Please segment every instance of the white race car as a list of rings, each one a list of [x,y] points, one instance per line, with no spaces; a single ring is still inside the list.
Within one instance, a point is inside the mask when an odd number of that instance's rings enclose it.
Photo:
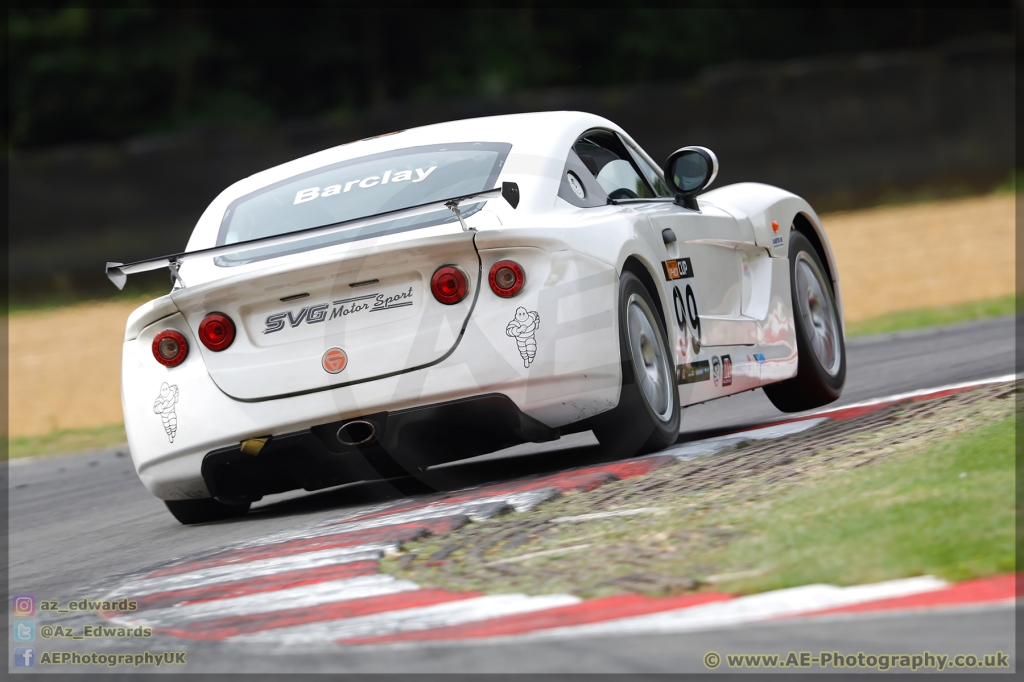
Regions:
[[[606,119],[575,111],[490,117],[437,124],[342,145],[260,172],[229,187],[202,213],[184,253],[130,264],[108,263],[107,275],[120,287],[130,273],[169,266],[174,284],[171,292],[138,308],[128,320],[123,351],[121,399],[133,462],[144,484],[184,524],[241,514],[264,495],[298,489],[315,490],[355,481],[417,477],[430,466],[586,430],[623,457],[664,448],[678,439],[681,407],[761,387],[784,412],[808,409],[837,399],[845,381],[845,347],[836,265],[819,219],[807,202],[784,190],[761,184],[739,183],[702,194],[719,171],[716,156],[703,147],[685,147],[670,155],[663,170],[620,128]]]

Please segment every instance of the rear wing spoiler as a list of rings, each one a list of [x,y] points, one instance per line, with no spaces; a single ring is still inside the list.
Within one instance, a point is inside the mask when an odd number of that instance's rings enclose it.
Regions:
[[[515,209],[519,203],[519,188],[515,182],[504,182],[501,187],[472,194],[427,203],[319,227],[300,230],[284,234],[237,242],[232,244],[185,252],[129,263],[106,262],[106,275],[118,289],[123,289],[128,275],[168,267],[175,282],[182,287],[186,286],[177,273],[182,261],[195,257],[209,257],[244,251],[255,246],[266,247],[286,244],[312,237],[334,234],[376,223],[387,218],[406,218],[428,213],[446,207],[457,216],[464,231],[473,231],[464,221],[458,206],[463,202],[478,199],[491,199],[500,195]]]

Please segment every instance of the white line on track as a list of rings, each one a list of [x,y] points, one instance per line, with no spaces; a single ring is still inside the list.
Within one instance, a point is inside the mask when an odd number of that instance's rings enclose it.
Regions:
[[[952,390],[966,389],[1000,383],[1014,382],[1019,378],[1014,373],[986,379],[963,382],[936,387],[918,390],[866,400],[838,407],[828,408],[815,412],[810,416],[821,416],[826,417],[830,413],[894,402],[898,402]]]
[[[750,441],[776,439],[802,432],[828,420],[824,418],[818,418],[783,423],[705,439],[660,451],[656,455],[671,455],[682,461],[687,461],[726,450]]]
[[[346,579],[321,582],[302,586],[223,599],[182,604],[169,607],[119,616],[112,620],[158,628],[183,627],[193,622],[220,618],[264,614],[286,609],[307,608],[324,604],[347,601],[420,589],[418,585],[410,581],[399,580],[389,575],[379,574]]]
[[[932,576],[917,577],[849,587],[815,584],[741,597],[731,600],[648,615],[614,620],[585,625],[557,628],[524,635],[528,638],[550,638],[695,631],[761,621],[808,612],[877,600],[923,593],[948,587],[949,583]]]
[[[124,584],[105,598],[109,600],[125,598],[136,598],[155,593],[209,586],[236,580],[269,576],[288,571],[310,569],[359,561],[379,559],[384,551],[397,549],[397,542],[368,544],[312,551],[259,560],[221,565],[190,572],[136,580]]]
[[[335,640],[387,635],[407,631],[429,629],[576,604],[582,600],[572,595],[545,595],[532,597],[520,594],[505,594],[473,598],[428,606],[393,611],[332,621],[328,621],[237,636],[229,639],[235,642],[254,642],[283,645],[309,643],[324,643]]]

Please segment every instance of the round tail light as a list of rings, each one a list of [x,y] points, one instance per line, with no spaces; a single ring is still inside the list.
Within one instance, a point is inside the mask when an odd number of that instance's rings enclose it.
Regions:
[[[443,266],[436,270],[431,279],[431,292],[439,302],[448,305],[456,304],[465,298],[468,288],[467,279],[461,270],[453,266]]]
[[[229,347],[235,338],[235,328],[231,319],[220,313],[210,313],[200,323],[198,336],[205,347],[212,351],[221,351]]]
[[[188,351],[188,344],[185,337],[176,330],[164,330],[156,335],[152,344],[152,351],[155,359],[161,364],[168,367],[173,367],[182,363],[186,358]]]
[[[516,262],[509,260],[501,260],[493,265],[489,273],[489,283],[493,292],[499,296],[508,298],[517,295],[522,289],[525,284],[525,276],[522,267]]]

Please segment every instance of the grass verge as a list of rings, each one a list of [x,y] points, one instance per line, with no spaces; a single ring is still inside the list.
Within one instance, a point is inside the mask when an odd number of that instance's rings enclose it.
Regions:
[[[926,308],[892,313],[847,324],[847,336],[852,337],[894,332],[911,329],[944,325],[1015,314],[1015,295],[1012,295],[941,308]]]
[[[8,440],[10,460],[29,456],[76,452],[86,450],[112,447],[126,443],[126,436],[123,424],[89,429],[57,430],[45,435],[12,438]]]
[[[902,403],[848,421],[828,422],[796,436],[741,447],[730,452],[663,467],[643,477],[609,483],[591,492],[566,495],[525,514],[510,514],[407,544],[400,554],[383,559],[383,570],[427,587],[536,594],[570,592],[587,598],[627,592],[661,595],[708,589],[749,593],[813,583],[848,585],[927,574],[954,581],[1015,571],[1013,387],[996,385],[928,401]]]
[[[732,588],[748,593],[818,582],[847,585],[866,583],[897,577],[931,574],[953,581],[1014,571],[1014,419],[1010,417],[966,432],[909,456],[894,458],[877,466],[850,470],[815,485],[744,509],[746,535],[726,549],[719,561],[732,568],[760,566],[769,568],[763,575],[733,582]]]

